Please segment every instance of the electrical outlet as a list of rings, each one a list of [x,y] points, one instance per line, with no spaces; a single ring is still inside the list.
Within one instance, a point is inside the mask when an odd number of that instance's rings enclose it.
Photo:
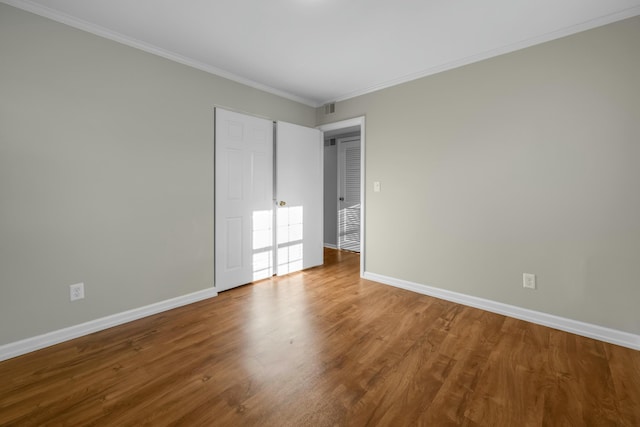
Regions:
[[[536,289],[536,278],[535,274],[525,273],[523,273],[523,287],[529,289]]]
[[[77,283],[79,284],[70,285],[70,301],[81,300],[79,299],[84,299],[84,283]]]

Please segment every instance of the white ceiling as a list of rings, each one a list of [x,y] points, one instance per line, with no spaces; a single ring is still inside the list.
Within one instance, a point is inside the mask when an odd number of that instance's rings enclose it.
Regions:
[[[103,36],[314,106],[351,97],[612,22],[640,14],[640,0],[302,0],[1,0],[7,3]]]

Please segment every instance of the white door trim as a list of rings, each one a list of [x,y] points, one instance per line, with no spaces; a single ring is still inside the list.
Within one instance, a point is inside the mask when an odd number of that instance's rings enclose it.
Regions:
[[[363,116],[326,124],[317,127],[320,131],[324,132],[355,126],[360,126],[361,136],[361,190],[360,196],[362,209],[360,214],[361,240],[360,265],[360,277],[364,276],[366,264],[366,232],[365,234],[366,224],[365,220],[366,216],[366,180],[366,171],[365,167],[366,163],[366,147],[365,116]]]

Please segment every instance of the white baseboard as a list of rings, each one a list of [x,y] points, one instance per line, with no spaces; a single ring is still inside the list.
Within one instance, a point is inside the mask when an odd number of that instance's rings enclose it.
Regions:
[[[333,249],[338,249],[338,247],[337,246],[332,244],[324,243],[324,247],[326,248]]]
[[[130,310],[51,332],[0,346],[0,361],[5,360],[66,341],[145,317],[216,296],[218,294],[215,288],[211,288],[167,300]]]
[[[561,317],[481,298],[437,288],[373,273],[365,272],[363,278],[410,291],[473,307],[538,324],[571,333],[622,346],[640,351],[640,336],[626,332]]]

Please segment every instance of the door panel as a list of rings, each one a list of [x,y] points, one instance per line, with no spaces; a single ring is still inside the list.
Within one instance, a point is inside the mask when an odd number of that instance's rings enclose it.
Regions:
[[[322,133],[318,130],[282,122],[277,122],[276,162],[277,226],[277,268],[276,273],[280,275],[323,264],[323,196]]]
[[[215,285],[219,292],[266,277],[273,275],[272,211],[273,205],[273,125],[271,121],[228,111],[216,108],[215,145]]]
[[[226,153],[227,165],[226,164],[227,172],[227,194],[226,196],[227,200],[242,200],[242,186],[243,160],[242,162],[243,153],[241,150],[233,149],[226,149],[223,153],[223,157]]]
[[[240,269],[242,266],[242,219],[240,216],[235,218],[226,218],[226,224],[227,234],[224,246],[226,254],[226,271],[232,271]]]
[[[347,138],[339,140],[338,157],[339,181],[339,190],[340,194],[338,218],[338,248],[343,249],[360,252],[360,232],[361,204],[360,196],[361,186],[360,180],[361,172],[361,163],[360,138]]]

